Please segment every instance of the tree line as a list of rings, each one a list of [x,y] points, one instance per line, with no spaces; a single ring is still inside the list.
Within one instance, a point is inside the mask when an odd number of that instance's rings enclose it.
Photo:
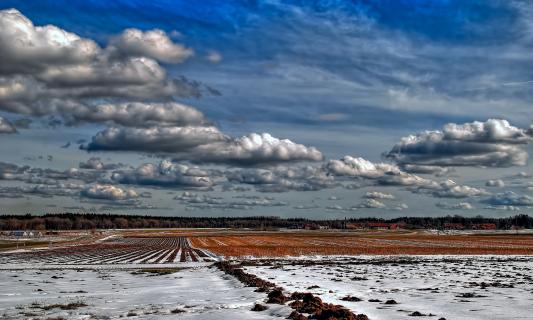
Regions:
[[[411,229],[425,228],[430,229],[445,229],[448,224],[460,224],[466,229],[471,229],[480,224],[494,224],[496,228],[502,230],[514,228],[533,228],[533,218],[523,214],[509,217],[497,218],[488,218],[480,216],[472,217],[453,216],[433,217],[404,217],[391,219],[369,218],[359,218],[328,220],[314,220],[302,218],[283,218],[271,216],[231,217],[179,217],[124,215],[116,214],[99,214],[59,213],[61,214],[31,215],[0,215],[0,230],[80,230],[105,229],[167,228],[248,228],[265,230],[283,228],[317,228],[322,227],[334,229],[343,229],[352,224],[361,224],[375,222],[390,223],[401,223],[404,228]]]

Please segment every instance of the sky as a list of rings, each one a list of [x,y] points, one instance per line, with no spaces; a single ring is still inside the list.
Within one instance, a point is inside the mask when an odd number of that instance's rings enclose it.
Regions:
[[[528,1],[463,0],[287,1],[5,1],[0,2],[0,214],[75,212],[99,212],[177,216],[239,216],[262,215],[319,219],[451,215],[500,217],[533,212],[533,167],[528,159],[533,150],[533,56],[533,5]]]

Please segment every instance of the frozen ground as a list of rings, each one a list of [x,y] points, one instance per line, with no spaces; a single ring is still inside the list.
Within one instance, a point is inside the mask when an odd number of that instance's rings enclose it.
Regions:
[[[238,281],[213,268],[199,267],[182,269],[170,274],[145,273],[122,270],[74,270],[70,269],[56,270],[0,270],[0,319],[116,319],[120,318],[137,319],[170,319],[174,318],[187,319],[277,319],[286,317],[290,312],[287,306],[270,305],[268,310],[261,312],[250,311],[256,301],[261,302],[266,298],[264,294],[253,292],[253,288],[245,287]],[[74,310],[61,310],[69,304],[78,302],[88,305],[83,307],[70,306]]]
[[[414,319],[410,315],[417,311],[431,319],[533,319],[533,256],[396,256],[314,257],[260,260],[247,260],[246,271],[281,286],[288,292],[311,292],[321,297],[323,301],[343,305],[358,313],[365,313],[371,320],[388,319]],[[263,303],[267,295],[254,292],[254,288],[244,287],[240,282],[203,262],[188,262],[172,264],[44,265],[0,264],[0,319],[174,319],[283,319],[292,311],[288,306],[268,305],[269,309],[261,312],[249,311],[256,302]],[[341,300],[347,296],[359,298],[358,302]],[[159,272],[147,272],[142,268],[150,268]],[[398,304],[386,304],[386,300],[393,300]]]
[[[430,319],[502,319],[533,319],[533,257],[489,256],[442,256],[438,257],[422,256],[410,257],[346,257],[269,261],[263,266],[246,266],[246,271],[273,282],[292,292],[296,291],[317,293],[326,302],[341,304],[358,313],[364,313],[371,319],[414,319],[409,315],[416,311],[428,316],[433,315]],[[349,294],[363,300],[358,302],[341,301]],[[384,304],[388,300],[395,300],[398,304]]]

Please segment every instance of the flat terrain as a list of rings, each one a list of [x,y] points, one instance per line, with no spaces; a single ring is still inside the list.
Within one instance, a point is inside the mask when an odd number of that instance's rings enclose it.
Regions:
[[[359,258],[355,257],[308,259],[279,259],[261,262],[245,267],[246,271],[278,284],[290,291],[311,292],[320,296],[323,301],[342,305],[358,312],[366,314],[370,319],[438,319],[442,317],[446,319],[462,320],[479,319],[531,319],[533,300],[533,256],[413,256],[409,257],[373,256]],[[416,312],[426,316],[416,317],[411,316]]]
[[[50,320],[93,319],[211,319],[281,319],[288,314],[286,306],[273,306],[268,311],[259,313],[250,311],[256,301],[262,301],[266,295],[254,292],[252,288],[245,287],[235,279],[215,269],[204,267],[197,267],[160,273],[149,270],[123,271],[117,270],[44,270],[0,271],[0,318],[5,320],[36,319]]]
[[[117,235],[89,243],[72,244],[36,250],[20,250],[16,252],[7,252],[0,256],[0,266],[5,265],[44,265],[48,264],[55,265],[110,265],[133,264],[169,264],[191,262],[212,262],[216,260],[216,256],[205,250],[190,247],[189,240],[185,237],[122,237]]]
[[[288,232],[225,234],[199,235],[194,233],[190,238],[191,242],[194,247],[205,249],[218,255],[232,257],[276,257],[310,255],[391,255],[404,254],[413,255],[456,254],[533,254],[533,235],[527,234],[494,234],[496,233],[439,235],[426,232],[393,232],[389,231],[361,232]]]
[[[245,286],[233,277],[212,266],[215,261],[227,260],[234,265],[242,265],[244,272],[283,288],[285,293],[310,292],[326,303],[341,304],[354,312],[368,315],[370,319],[412,319],[412,315],[451,319],[529,319],[533,300],[533,236],[524,232],[519,234],[490,232],[478,233],[437,234],[430,231],[289,231],[269,232],[211,229],[161,229],[157,230],[109,230],[94,236],[66,236],[58,233],[57,239],[48,239],[48,245],[20,247],[0,253],[0,319],[166,319],[176,317],[187,319],[284,319],[292,312],[288,304],[267,304],[267,310],[251,311],[256,303],[265,304],[267,294]]]

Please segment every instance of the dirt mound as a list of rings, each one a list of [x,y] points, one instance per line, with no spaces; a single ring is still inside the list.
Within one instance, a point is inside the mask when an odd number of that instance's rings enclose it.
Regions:
[[[343,306],[325,303],[318,297],[313,295],[312,293],[293,293],[290,298],[298,298],[291,303],[290,304],[291,308],[295,309],[297,313],[293,312],[292,316],[297,316],[303,313],[310,314],[309,319],[328,320],[340,319],[351,320],[367,320],[366,315],[361,314],[357,315]],[[295,319],[301,319],[300,317]]]
[[[252,309],[250,310],[253,311],[259,312],[262,311],[269,309],[267,308],[269,307],[259,304],[256,303]]]
[[[358,302],[363,300],[357,297],[348,295],[349,296],[346,296],[340,299],[343,301]]]
[[[234,265],[226,261],[222,262],[217,262],[216,267],[227,274],[231,275],[235,277],[247,286],[252,287],[256,287],[260,289],[259,291],[265,292],[270,290],[272,288],[277,287],[274,283],[264,280],[254,275],[246,273],[239,265]]]
[[[309,318],[296,311],[293,311],[287,318],[287,319],[296,320],[306,320]]]
[[[226,261],[215,264],[217,268],[226,273],[233,276],[246,285],[252,287],[257,287],[257,291],[268,292],[268,296],[267,303],[278,304],[284,304],[288,301],[293,301],[289,304],[294,311],[289,315],[288,319],[297,320],[313,319],[322,320],[368,320],[367,316],[363,314],[356,314],[343,306],[325,303],[320,298],[310,293],[294,292],[288,296],[283,293],[283,289],[278,287],[274,283],[261,279],[254,275],[246,273],[241,267],[241,264],[235,264]],[[266,307],[257,303],[252,310],[255,311],[263,311]],[[357,297],[348,297],[353,300],[346,301],[359,301]],[[308,317],[303,314],[309,314]]]
[[[267,303],[274,304],[283,304],[288,301],[288,298],[284,295],[282,290],[279,288],[277,288],[268,293],[268,298]]]
[[[315,314],[310,316],[309,319],[326,320],[338,319],[349,320],[368,320],[367,316],[363,314],[359,314],[357,315],[353,313],[349,310],[341,306],[328,304],[321,310]]]

